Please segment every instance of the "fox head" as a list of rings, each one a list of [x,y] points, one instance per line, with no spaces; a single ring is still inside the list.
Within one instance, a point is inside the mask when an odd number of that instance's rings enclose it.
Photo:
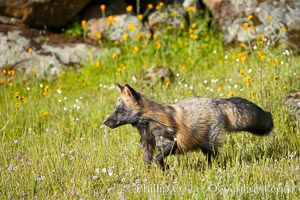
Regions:
[[[142,95],[134,90],[134,89],[127,84],[123,86],[117,83],[116,86],[120,93],[120,95],[115,106],[114,111],[103,123],[113,129],[125,124],[132,124],[136,123],[141,115],[142,101]]]

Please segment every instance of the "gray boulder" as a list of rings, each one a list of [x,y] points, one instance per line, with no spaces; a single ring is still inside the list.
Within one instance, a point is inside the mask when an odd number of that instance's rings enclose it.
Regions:
[[[81,43],[63,43],[57,44],[49,42],[45,44],[45,40],[42,36],[33,38],[24,37],[19,29],[14,31],[10,31],[6,33],[0,32],[0,69],[9,69],[13,68],[17,71],[23,71],[27,74],[35,74],[38,78],[56,77],[56,74],[61,71],[67,66],[80,66],[88,62],[90,58],[89,52],[93,52],[93,57],[100,59],[104,53],[108,53],[107,49],[100,49],[92,45]]]
[[[284,102],[284,106],[285,106],[288,112],[288,113],[291,117],[296,123],[299,128],[300,126],[300,89],[298,89],[294,92],[290,92],[292,93],[287,94]]]
[[[11,23],[13,22],[18,23],[22,22],[29,26],[36,27],[60,28],[64,26],[77,14],[92,0],[1,0],[0,3],[0,20],[4,23]],[[11,17],[15,19],[14,21],[6,17]]]
[[[260,35],[263,34],[273,42],[280,43],[288,41],[300,47],[300,42],[299,38],[300,30],[300,1],[298,0],[283,1],[275,0],[241,0],[237,1],[231,0],[230,1],[224,0],[203,0],[212,13],[213,14],[213,18],[224,32],[224,43],[230,43],[236,41],[243,42],[248,41],[252,41]],[[243,26],[246,22],[248,25]]]

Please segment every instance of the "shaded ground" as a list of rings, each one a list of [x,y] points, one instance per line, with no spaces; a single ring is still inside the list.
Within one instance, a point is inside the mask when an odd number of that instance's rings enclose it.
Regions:
[[[5,33],[7,33],[13,31],[20,31],[20,35],[32,40],[31,41],[33,46],[34,47],[38,49],[40,48],[40,43],[37,42],[31,39],[33,39],[38,37],[42,37],[41,42],[45,42],[53,44],[74,43],[86,43],[93,44],[91,40],[86,39],[84,42],[84,38],[81,36],[71,36],[60,33],[48,32],[50,31],[36,29],[27,27],[24,25],[8,25],[0,24],[0,32]]]

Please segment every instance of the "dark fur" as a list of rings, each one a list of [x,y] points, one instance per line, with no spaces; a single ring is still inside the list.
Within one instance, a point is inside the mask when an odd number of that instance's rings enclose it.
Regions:
[[[233,97],[228,99],[208,98],[195,98],[185,99],[175,104],[169,105],[163,105],[150,100],[143,95],[137,92],[128,85],[124,86],[117,84],[120,94],[114,111],[108,119],[104,123],[112,129],[125,124],[130,124],[137,128],[141,136],[140,143],[145,152],[143,158],[145,163],[151,164],[155,147],[160,151],[155,160],[164,170],[164,158],[171,154],[200,149],[207,155],[209,161],[217,155],[218,149],[223,144],[224,133],[227,131],[247,131],[259,135],[267,135],[273,128],[273,124],[272,115],[251,102],[247,100],[237,97]]]

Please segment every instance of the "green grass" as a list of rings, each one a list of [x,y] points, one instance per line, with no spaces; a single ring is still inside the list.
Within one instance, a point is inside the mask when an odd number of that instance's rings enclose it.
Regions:
[[[102,44],[111,47],[111,52],[100,58],[91,56],[84,67],[78,70],[69,70],[61,74],[54,80],[41,80],[32,75],[2,71],[0,78],[1,82],[0,89],[0,199],[123,199],[261,199],[296,199],[300,194],[300,161],[299,157],[300,141],[300,130],[289,117],[283,103],[286,94],[299,86],[299,68],[300,58],[289,52],[289,56],[283,55],[285,48],[281,47],[273,48],[267,46],[265,42],[256,45],[257,49],[253,50],[253,45],[247,47],[225,48],[219,38],[215,38],[212,33],[203,31],[199,36],[199,40],[189,39],[188,32],[173,30],[163,33],[152,40],[143,38],[137,41],[130,40],[117,44]],[[112,112],[118,93],[113,87],[116,82],[129,84],[156,101],[172,103],[177,100],[194,96],[227,98],[232,95],[246,98],[256,103],[273,114],[275,128],[269,136],[259,137],[246,133],[235,133],[227,134],[226,141],[217,160],[211,166],[207,166],[202,152],[194,152],[168,157],[166,161],[172,168],[164,174],[154,163],[149,170],[144,165],[142,159],[142,151],[138,145],[139,137],[138,131],[128,125],[112,130],[103,125],[103,121]],[[145,69],[154,65],[170,67],[177,75],[174,81],[169,84],[159,83],[152,88],[142,88],[142,74]],[[133,75],[137,81],[132,80]]]

